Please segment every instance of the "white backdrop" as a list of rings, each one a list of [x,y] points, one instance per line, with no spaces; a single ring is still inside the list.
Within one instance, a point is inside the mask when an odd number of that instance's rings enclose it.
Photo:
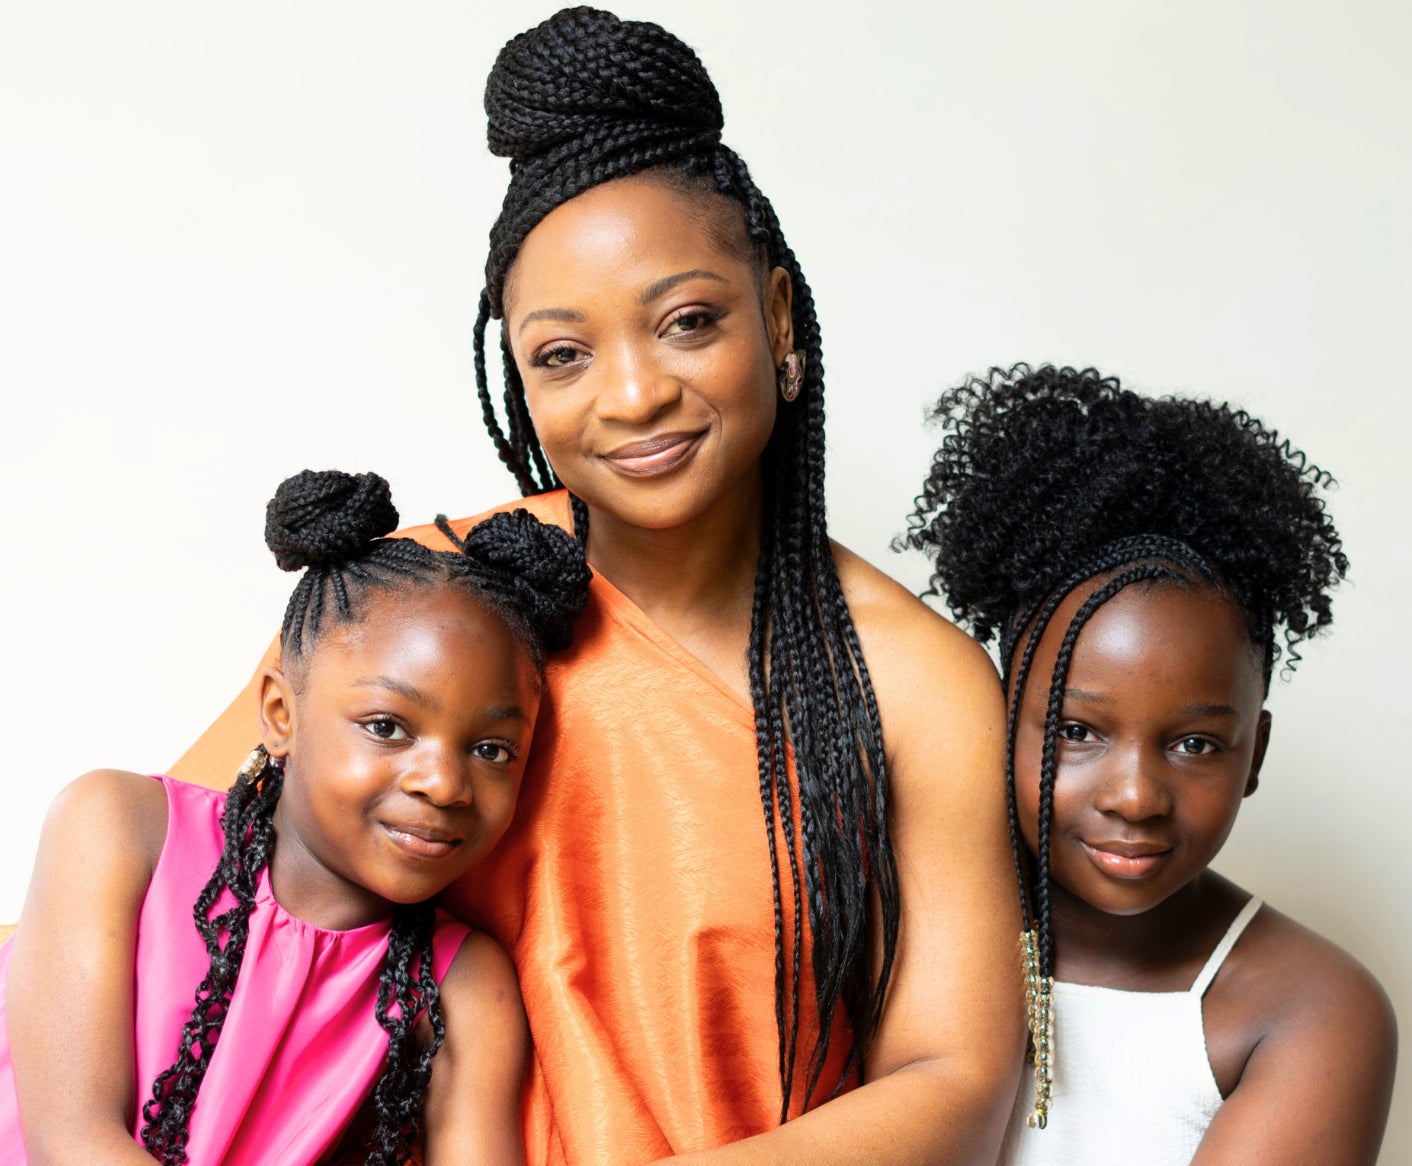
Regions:
[[[1332,504],[1354,566],[1331,635],[1271,697],[1276,729],[1264,779],[1218,866],[1352,951],[1382,978],[1407,1024],[1412,1016],[1409,796],[1402,737],[1412,726],[1404,693],[1409,599],[1406,336],[1412,284],[1412,80],[1404,56],[1412,21],[1398,0],[1229,0],[1163,5],[1117,0],[834,4],[739,0],[669,7],[631,0],[619,14],[661,19],[698,48],[724,96],[728,134],[773,200],[818,297],[829,377],[831,518],[838,538],[920,590],[926,565],[890,553],[936,438],[921,426],[923,403],[967,372],[1022,359],[1097,365],[1138,387],[1230,397],[1268,419],[1341,479]],[[513,493],[482,430],[473,396],[469,331],[505,165],[485,151],[480,86],[502,41],[553,11],[550,3],[377,3],[0,0],[0,483],[5,663],[0,704],[14,725],[0,835],[0,921],[17,916],[44,807],[63,782],[97,764],[156,770],[173,760],[236,691],[278,623],[289,585],[261,544],[263,504],[281,477],[306,465],[378,470],[391,479],[406,522],[477,511]],[[1384,1162],[1412,1161],[1407,1058]]]

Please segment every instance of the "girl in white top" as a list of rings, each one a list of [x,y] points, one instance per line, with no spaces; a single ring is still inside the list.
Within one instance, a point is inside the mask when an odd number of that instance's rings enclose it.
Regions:
[[[1019,366],[943,394],[935,414],[949,432],[926,481],[906,542],[936,556],[934,584],[983,643],[997,633],[1009,701],[1008,776],[1013,842],[1023,905],[1034,1080],[1023,1080],[1001,1159],[1006,1163],[1277,1163],[1334,1166],[1375,1162],[1390,1101],[1396,1046],[1395,1018],[1380,985],[1352,958],[1208,869],[1257,781],[1272,722],[1262,705],[1282,646],[1287,670],[1299,660],[1296,645],[1331,622],[1329,592],[1348,564],[1319,492],[1330,479],[1259,422],[1223,404],[1137,396],[1094,371]]]

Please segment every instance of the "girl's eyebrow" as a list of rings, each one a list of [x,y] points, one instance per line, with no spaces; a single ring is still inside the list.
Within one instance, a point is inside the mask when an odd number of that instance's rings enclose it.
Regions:
[[[1239,711],[1231,705],[1202,702],[1193,702],[1180,707],[1180,715],[1198,717],[1203,716],[1233,718],[1240,716]],[[1101,705],[1112,703],[1114,698],[1090,691],[1074,688],[1066,688],[1064,693],[1065,699],[1084,704]]]
[[[380,688],[394,693],[420,706],[433,711],[439,711],[441,706],[440,701],[415,686],[389,676],[383,675],[362,678],[353,682],[354,687]]]

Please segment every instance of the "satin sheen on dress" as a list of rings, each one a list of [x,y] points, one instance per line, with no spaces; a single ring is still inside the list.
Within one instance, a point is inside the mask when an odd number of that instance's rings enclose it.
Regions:
[[[261,873],[244,958],[227,1017],[197,1098],[190,1126],[188,1160],[196,1166],[300,1166],[317,1162],[332,1150],[382,1071],[388,1040],[373,1011],[391,922],[383,921],[348,931],[324,930],[292,917],[272,897],[267,870]],[[225,793],[162,777],[168,796],[168,833],[141,910],[136,950],[134,1036],[138,1111],[131,1116],[134,1130],[156,1077],[171,1065],[209,960],[193,922],[193,904],[215,867],[223,839],[219,820]],[[26,1165],[8,1043],[3,1024],[11,943],[0,946],[0,1166]],[[469,930],[440,911],[434,941],[433,973],[440,982]],[[216,902],[217,914],[235,903],[228,890]]]

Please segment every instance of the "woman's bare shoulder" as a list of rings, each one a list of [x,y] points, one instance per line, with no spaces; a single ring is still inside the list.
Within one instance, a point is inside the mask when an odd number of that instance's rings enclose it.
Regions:
[[[905,677],[909,683],[924,680],[933,700],[944,681],[955,681],[963,691],[980,684],[986,702],[999,693],[998,679],[993,661],[974,639],[882,571],[844,547],[834,543],[835,561],[849,610],[859,634],[870,670]]]

